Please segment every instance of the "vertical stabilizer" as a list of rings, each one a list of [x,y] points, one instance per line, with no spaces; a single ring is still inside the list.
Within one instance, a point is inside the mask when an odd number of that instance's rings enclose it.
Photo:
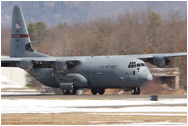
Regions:
[[[31,46],[30,39],[27,29],[27,28],[23,15],[22,11],[20,6],[16,5],[15,5],[13,9],[12,26],[11,44],[10,53],[10,57],[22,57],[24,54],[25,53],[29,51],[29,52],[33,52],[33,50]]]

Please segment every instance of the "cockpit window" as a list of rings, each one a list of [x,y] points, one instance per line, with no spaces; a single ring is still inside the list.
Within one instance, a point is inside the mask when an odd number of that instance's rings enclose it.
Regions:
[[[145,67],[143,66],[147,67],[147,64],[143,63],[137,63],[136,66],[139,67]]]
[[[145,64],[143,63],[141,63],[141,66],[145,66]]]
[[[132,68],[141,67],[147,67],[147,64],[145,63],[137,63],[136,65],[136,62],[130,62],[128,68]]]
[[[128,68],[135,68],[136,66],[136,62],[130,62]]]
[[[137,64],[137,67],[140,67],[141,65],[142,64]]]

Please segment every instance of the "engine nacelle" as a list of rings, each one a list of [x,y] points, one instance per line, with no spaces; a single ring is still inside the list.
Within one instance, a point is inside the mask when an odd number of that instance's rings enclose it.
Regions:
[[[22,59],[20,63],[20,67],[25,70],[27,71],[31,71],[33,68],[33,61],[29,59]]]
[[[81,61],[73,60],[65,60],[57,59],[53,67],[53,68],[57,70],[60,74],[61,75],[65,76],[66,75],[69,73],[79,73],[81,69],[80,62]]]
[[[68,74],[66,77],[73,80],[74,86],[80,88],[87,88],[89,85],[87,80],[84,76],[80,74],[72,73],[73,74]]]
[[[56,60],[55,64],[55,68],[58,72],[62,73],[66,73],[67,69],[67,65],[65,60]]]
[[[148,62],[152,64],[157,66],[158,67],[162,68],[166,66],[170,63],[171,59],[169,57],[165,57],[155,56],[154,58],[146,60],[148,61]]]

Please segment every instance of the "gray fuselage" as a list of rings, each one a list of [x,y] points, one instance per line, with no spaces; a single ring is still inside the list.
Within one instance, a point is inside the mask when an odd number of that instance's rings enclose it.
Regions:
[[[79,86],[78,84],[77,88],[104,88],[102,89],[109,88],[118,88],[129,89],[133,87],[140,87],[145,85],[150,81],[152,80],[152,76],[146,64],[142,60],[130,57],[114,56],[93,56],[89,57],[58,57],[55,59],[60,60],[66,60],[77,59],[82,62],[78,65],[69,71],[69,74],[76,74],[83,77],[87,80],[87,84]],[[39,81],[45,85],[58,88],[60,83],[74,83],[73,78],[66,76],[68,75],[63,72],[63,73],[57,71],[52,68],[42,68],[38,69],[35,69],[30,72],[29,73],[33,76]],[[135,63],[135,64],[131,65],[129,64],[131,63]],[[142,67],[141,64],[144,64]],[[137,66],[138,63],[140,66],[139,65]]]

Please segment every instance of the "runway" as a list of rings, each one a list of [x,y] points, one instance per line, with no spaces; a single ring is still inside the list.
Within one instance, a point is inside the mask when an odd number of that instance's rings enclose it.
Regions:
[[[106,125],[106,124],[111,125],[183,125],[181,126],[187,125],[187,95],[158,95],[158,101],[151,101],[150,97],[151,95],[101,95],[77,95],[73,96],[57,95],[2,95],[1,106],[1,112],[2,124],[21,125],[43,125],[48,124],[52,125],[56,124],[61,125]]]
[[[137,100],[142,99],[149,100],[151,95],[59,95],[43,94],[29,94],[27,95],[1,95],[1,98],[4,99],[34,99],[51,99],[49,100],[57,99],[61,100],[62,99],[74,99],[74,100],[79,99],[88,100],[86,99],[101,100],[107,100],[105,99],[114,100],[124,100],[128,99]],[[157,95],[158,97],[158,99],[179,99],[181,98],[185,99],[188,97],[185,95]]]

